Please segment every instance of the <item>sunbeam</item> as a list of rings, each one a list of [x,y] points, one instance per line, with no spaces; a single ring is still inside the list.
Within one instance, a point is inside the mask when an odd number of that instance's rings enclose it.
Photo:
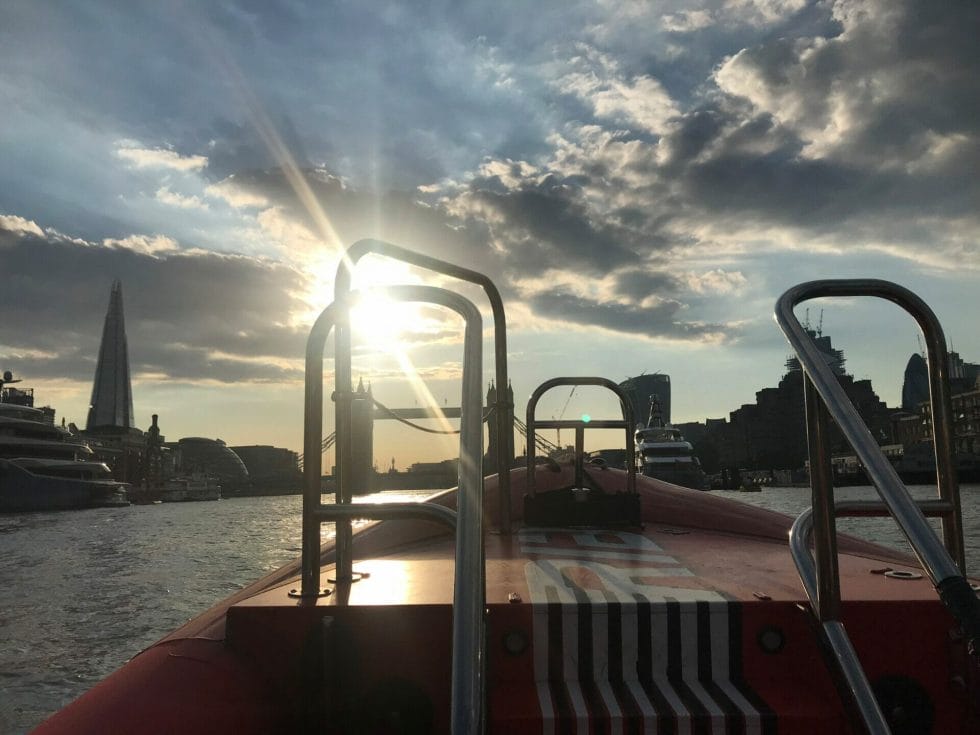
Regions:
[[[321,239],[334,251],[334,259],[338,255],[343,256],[344,246],[328,216],[315,195],[297,161],[239,66],[220,38],[214,33],[209,23],[202,22],[191,25],[189,32],[195,36],[203,52],[214,62],[215,66],[230,84],[245,110],[249,120],[286,179],[301,204],[311,218]]]

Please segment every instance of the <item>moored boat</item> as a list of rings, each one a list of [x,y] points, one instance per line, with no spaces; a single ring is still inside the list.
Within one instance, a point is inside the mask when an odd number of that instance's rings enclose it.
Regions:
[[[52,409],[35,409],[33,391],[9,387],[15,381],[8,370],[0,383],[0,512],[60,510],[128,505],[127,494],[128,484],[115,481],[108,466],[94,460],[93,452],[87,444],[78,441],[65,429],[54,424]]]
[[[215,477],[200,473],[194,473],[190,475],[168,478],[161,489],[159,499],[163,502],[179,502],[212,501],[221,499],[221,486]]]
[[[124,506],[129,505],[127,494],[128,485],[113,480],[107,466],[101,463],[89,462],[46,461],[35,458],[18,458],[14,459],[0,459],[0,512],[42,511]]]
[[[657,478],[673,484],[698,490],[708,489],[707,477],[694,453],[693,445],[685,439],[680,430],[664,422],[658,397],[654,395],[650,397],[650,411],[647,424],[637,429],[635,437],[637,457],[640,471],[647,476]]]
[[[40,727],[38,733],[172,732],[255,733],[298,731],[345,733],[738,732],[839,733],[972,732],[979,721],[977,645],[980,641],[980,605],[964,574],[955,480],[946,473],[943,409],[933,410],[941,475],[937,499],[918,506],[873,457],[847,413],[791,331],[808,377],[810,428],[814,509],[797,520],[637,474],[631,462],[625,471],[588,464],[583,447],[585,430],[622,428],[629,456],[634,453],[632,415],[618,385],[597,377],[562,377],[544,383],[532,396],[527,410],[528,452],[526,467],[482,477],[481,327],[479,313],[467,300],[438,288],[394,287],[388,297],[433,303],[457,310],[465,319],[459,486],[421,503],[363,504],[353,503],[350,356],[346,312],[352,303],[348,268],[368,251],[396,257],[484,286],[495,310],[496,383],[507,385],[503,312],[493,284],[478,274],[378,242],[356,244],[338,274],[335,303],[317,320],[307,346],[303,558],[267,576],[170,634]],[[823,440],[826,410],[843,426],[882,495],[882,504],[834,504]],[[623,417],[587,421],[537,421],[534,410],[539,396],[557,385],[601,385],[619,395]],[[322,504],[320,487],[324,345],[334,330],[338,459],[336,504]],[[910,539],[918,559],[836,534],[833,518],[842,514],[866,515],[890,509]],[[534,432],[541,427],[574,429],[577,454],[569,465],[534,461]],[[812,287],[789,295],[854,295],[856,284]],[[946,354],[930,323],[930,364]],[[922,512],[942,517],[946,538],[938,540]],[[504,401],[495,405],[492,419],[508,427],[510,406]],[[321,523],[336,524],[336,540],[320,545]],[[939,406],[944,398],[940,364],[932,393]],[[502,467],[509,451],[507,438],[497,444]],[[354,517],[377,521],[353,533]],[[861,282],[876,294],[906,294]]]

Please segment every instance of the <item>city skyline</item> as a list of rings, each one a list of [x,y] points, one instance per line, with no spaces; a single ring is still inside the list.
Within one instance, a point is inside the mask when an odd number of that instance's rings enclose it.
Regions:
[[[332,278],[344,248],[362,237],[376,237],[489,274],[501,290],[508,310],[510,358],[518,418],[533,387],[554,375],[601,375],[617,382],[645,372],[670,374],[674,422],[721,418],[779,381],[789,349],[770,316],[776,297],[796,282],[825,277],[880,277],[907,285],[935,309],[953,348],[969,361],[980,361],[977,278],[980,63],[976,46],[980,12],[975,5],[872,1],[722,0],[715,2],[541,3],[531,12],[517,5],[289,4],[142,7],[15,2],[0,9],[0,87],[9,103],[0,127],[0,363],[72,422],[85,424],[107,291],[115,278],[124,284],[136,427],[146,429],[154,412],[164,433],[301,449],[302,355],[312,317],[331,300]],[[364,315],[373,345],[363,344],[354,367],[386,405],[411,406],[421,400],[401,372],[412,363],[439,405],[458,403],[459,324],[437,312],[384,306]],[[888,406],[899,406],[905,362],[918,349],[914,325],[888,304],[810,303],[810,315],[847,355],[849,373],[870,380]],[[452,441],[417,438],[385,423],[375,443],[381,466],[453,456]],[[555,394],[540,415],[612,412],[612,404],[586,391]],[[416,281],[420,274],[365,259],[360,283]],[[483,384],[492,378],[489,341]]]
[[[593,389],[578,387],[568,392],[553,396],[552,400],[561,402],[560,416],[567,418],[576,418],[593,410],[597,403],[608,409],[615,409],[611,402],[602,398],[608,399],[611,395],[600,389]],[[113,281],[109,307],[106,317],[106,324],[112,324],[112,330],[108,326],[103,329],[103,336],[99,351],[100,365],[96,372],[96,377],[93,383],[93,398],[96,390],[100,385],[100,376],[104,376],[103,356],[106,351],[106,333],[110,335],[109,342],[113,345],[120,340],[125,345],[126,337],[124,328],[120,326],[124,316],[121,301],[121,285],[120,281]],[[670,376],[658,373],[630,376],[621,387],[628,390],[632,390],[631,399],[643,404],[643,395],[651,391],[661,393],[660,382],[650,383],[645,390],[630,389],[628,384],[645,379],[660,378],[666,380],[665,396],[669,407],[670,385]],[[832,336],[825,334],[814,326],[812,333],[823,350],[832,352],[836,357],[842,365],[846,360],[842,350],[837,350],[832,343]],[[383,471],[390,467],[397,467],[402,470],[418,461],[431,461],[410,457],[404,464],[400,464],[393,456],[390,461],[381,456],[375,456],[376,469]],[[691,421],[704,423],[704,419],[727,420],[731,414],[748,405],[754,405],[754,400],[735,407],[707,416],[702,419],[692,419],[675,422],[676,424],[687,423]],[[909,410],[904,405],[907,401],[906,393],[909,381],[908,366],[906,366],[900,390],[902,398],[901,403],[888,406],[893,410]],[[622,444],[622,440],[614,438],[612,442],[596,441],[596,434],[589,433],[591,441],[587,441],[587,449],[595,449],[606,446],[606,444]],[[960,372],[962,372],[963,359],[959,354],[951,351],[950,356],[950,368],[954,377],[958,375],[956,364],[960,364]],[[376,414],[375,431],[383,430],[385,422],[380,420],[387,417],[383,411]],[[452,444],[456,440],[452,437],[441,437],[443,447],[452,454]],[[784,365],[785,371],[798,370],[799,366],[794,360],[788,359]],[[522,442],[524,441],[519,433],[515,433],[516,449],[517,453],[523,453]],[[551,437],[551,441],[557,441],[563,445],[568,442],[561,442],[561,436],[560,431],[555,437],[548,431],[544,431],[546,437]],[[638,422],[645,421],[645,412],[637,413],[634,405],[634,419]],[[538,410],[538,419],[554,418],[555,414],[548,415],[546,411]],[[449,405],[448,399],[441,401],[430,395],[436,405],[445,406]],[[523,420],[524,416],[520,406],[515,404],[517,418]],[[915,352],[908,364],[912,364],[915,358],[926,357],[923,353]],[[759,386],[759,392],[774,390],[774,386]],[[576,392],[589,393],[591,390],[591,395],[584,396],[580,395],[576,398]],[[843,374],[851,375],[845,368],[837,368]],[[805,326],[811,327],[807,315],[804,319]],[[920,397],[920,400],[928,400],[928,389],[926,385],[925,399]],[[876,386],[871,386],[877,395],[881,393]],[[127,416],[132,417],[132,408],[130,404]],[[236,442],[226,441],[226,445],[233,446]],[[293,450],[301,453],[301,447],[297,446]],[[93,406],[89,406],[89,415],[92,416]],[[416,423],[426,423],[425,420],[416,419]],[[557,409],[557,403],[553,403],[551,409]],[[967,365],[968,368],[976,369],[976,365]],[[415,399],[415,408],[421,404]],[[925,360],[920,360],[924,370]],[[487,396],[487,406],[491,405]],[[252,441],[252,445],[262,443]],[[612,415],[618,415],[614,410]],[[125,360],[124,353],[121,359]],[[326,421],[330,422],[329,416]],[[583,407],[588,410],[581,410]],[[359,380],[364,380],[362,376]],[[431,447],[428,451],[432,451]]]

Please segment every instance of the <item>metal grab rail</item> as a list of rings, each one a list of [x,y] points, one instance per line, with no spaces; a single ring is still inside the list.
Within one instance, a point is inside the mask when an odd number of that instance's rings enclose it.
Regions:
[[[891,731],[877,701],[844,627],[835,614],[829,617],[820,619],[827,642],[839,666],[850,695],[863,717],[865,726],[872,735],[889,735]],[[811,604],[820,598],[817,569],[810,552],[814,521],[814,509],[807,509],[797,517],[790,531],[790,550]],[[833,517],[881,517],[890,515],[885,503],[870,501],[837,501],[834,505]],[[944,501],[934,501],[924,500],[916,503],[924,515],[935,517],[949,511],[949,504]]]
[[[574,428],[576,440],[575,483],[580,488],[584,482],[584,430],[587,426],[593,428],[626,428],[627,478],[627,493],[636,494],[635,477],[636,473],[632,405],[622,388],[609,379],[598,377],[558,377],[546,381],[536,388],[529,400],[526,415],[526,433],[528,446],[526,463],[527,473],[527,488],[531,497],[536,494],[534,468],[535,464],[536,428]],[[563,385],[593,385],[607,388],[618,396],[624,420],[595,420],[587,422],[572,420],[535,421],[535,411],[538,401],[543,394],[552,388]]]
[[[349,584],[353,581],[350,521],[355,518],[378,520],[424,518],[456,526],[452,652],[452,732],[458,734],[483,732],[485,648],[484,620],[485,582],[483,537],[482,402],[482,319],[476,307],[466,298],[438,288],[423,286],[393,286],[386,289],[386,295],[393,300],[427,302],[453,309],[465,319],[460,442],[460,465],[456,512],[437,505],[410,503],[385,505],[353,503],[341,495],[338,481],[337,505],[321,505],[322,458],[318,450],[322,440],[323,378],[323,353],[327,336],[335,325],[349,324],[349,311],[360,296],[355,292],[346,292],[343,299],[328,306],[315,322],[307,342],[305,396],[304,453],[309,459],[304,466],[301,597],[314,598],[320,594],[320,524],[335,521],[337,532],[335,555],[337,584]],[[348,454],[338,451],[337,480],[345,479],[350,447],[350,353],[348,332],[346,344],[338,337],[335,365],[338,450],[345,445]],[[342,529],[346,530],[347,544],[340,544]]]
[[[867,729],[874,734],[891,732],[841,622],[835,517],[840,516],[890,514],[898,524],[943,601],[967,634],[972,653],[980,642],[980,603],[966,578],[959,495],[952,452],[952,414],[948,383],[948,361],[945,338],[935,315],[919,297],[901,286],[873,278],[806,282],[786,291],[776,303],[775,318],[803,366],[813,508],[799,516],[790,533],[791,551],[808,596]],[[881,450],[811,338],[792,312],[795,306],[807,299],[838,296],[873,296],[892,301],[914,316],[927,342],[934,445],[936,455],[938,500],[916,503]],[[828,416],[832,416],[859,458],[883,501],[879,503],[835,503],[827,436]],[[939,541],[922,512],[941,517],[944,541]],[[813,535],[816,560],[808,549]]]
[[[339,263],[335,279],[335,300],[342,301],[351,288],[351,271],[361,258],[369,254],[381,255],[478,285],[483,289],[490,303],[494,324],[495,379],[498,387],[496,408],[497,442],[497,465],[499,496],[499,531],[508,536],[511,532],[511,512],[510,471],[513,460],[513,403],[508,400],[508,385],[506,320],[502,299],[496,286],[486,275],[376,239],[364,239],[353,244]],[[350,345],[349,324],[338,324],[337,341],[338,351],[343,344],[349,355]],[[338,478],[338,494],[345,491],[342,478]]]

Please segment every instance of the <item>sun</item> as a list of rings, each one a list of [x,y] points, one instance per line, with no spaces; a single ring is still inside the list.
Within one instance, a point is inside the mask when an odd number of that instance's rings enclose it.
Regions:
[[[368,256],[358,263],[353,273],[352,288],[365,294],[361,302],[351,310],[351,327],[358,342],[383,351],[405,350],[408,345],[409,337],[420,330],[423,320],[419,304],[392,300],[386,295],[385,288],[392,285],[417,284],[421,281],[406,264],[378,257]]]
[[[363,345],[376,352],[384,352],[392,356],[422,405],[437,407],[437,402],[423,380],[408,353],[412,336],[421,337],[431,325],[423,315],[423,306],[418,303],[395,301],[386,295],[385,288],[394,285],[412,285],[421,283],[422,279],[413,273],[407,263],[369,256],[359,263],[353,273],[352,288],[365,296],[358,305],[351,309],[351,329],[355,343]],[[441,427],[445,432],[453,429],[444,417],[439,419]]]
[[[381,288],[369,299],[365,299],[351,310],[351,327],[357,342],[388,351],[405,348],[408,336],[417,328],[419,320],[418,310],[415,305],[395,301],[387,297]]]
[[[423,284],[425,280],[419,271],[404,263],[370,253],[359,261],[352,270],[351,288],[363,297],[351,310],[352,339],[362,357],[371,354],[387,354],[397,358],[404,357],[411,348],[420,346],[432,338],[444,337],[448,329],[443,319],[434,315],[430,307],[420,303],[396,301],[386,294],[386,289],[391,286]],[[327,299],[332,291],[337,265],[335,260],[325,257],[311,266],[311,286],[308,298],[310,313],[302,315],[302,319],[314,319],[327,306],[326,299],[321,304],[318,295],[325,295]]]

